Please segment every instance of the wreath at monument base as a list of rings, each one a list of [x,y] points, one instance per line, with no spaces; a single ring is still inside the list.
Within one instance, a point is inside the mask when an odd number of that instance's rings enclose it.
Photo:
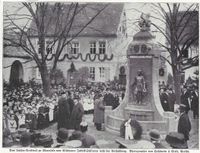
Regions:
[[[131,119],[131,120],[130,124],[133,132],[133,136],[134,140],[140,140],[142,135],[143,130],[142,127],[138,121],[136,120]],[[120,127],[120,137],[125,138],[125,123],[129,120],[125,120],[125,122],[124,120]]]

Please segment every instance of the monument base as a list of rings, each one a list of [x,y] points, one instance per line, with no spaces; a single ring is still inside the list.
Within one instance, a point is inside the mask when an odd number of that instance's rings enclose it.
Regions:
[[[106,116],[106,121],[105,126],[106,124],[106,130],[113,133],[118,134],[120,134],[120,127],[123,121],[129,118],[130,117],[135,120],[139,121],[143,129],[143,135],[144,135],[148,134],[151,129],[156,129],[160,131],[160,134],[166,134],[168,130],[168,124],[167,120],[154,120],[154,111],[151,110],[138,108],[132,107],[130,107],[134,105],[126,105],[128,106],[124,107],[124,113],[121,112],[117,109],[112,111],[112,109]],[[119,115],[116,115],[117,114]]]

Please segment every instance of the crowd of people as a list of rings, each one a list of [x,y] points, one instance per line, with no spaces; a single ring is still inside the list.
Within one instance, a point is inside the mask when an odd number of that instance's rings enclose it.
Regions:
[[[124,97],[125,91],[119,86],[115,86],[118,88],[113,88],[113,86],[100,83],[98,84],[91,84],[87,86],[76,86],[54,85],[51,88],[52,93],[50,97],[46,97],[42,89],[41,85],[32,81],[13,88],[6,84],[4,84],[3,95],[3,146],[7,147],[19,142],[23,147],[35,145],[36,146],[41,145],[44,147],[49,147],[53,145],[53,147],[59,147],[68,146],[76,144],[78,146],[71,146],[74,147],[85,147],[87,148],[92,147],[99,148],[94,137],[87,133],[88,125],[84,118],[84,114],[89,113],[93,113],[93,120],[95,128],[99,131],[104,130],[104,114],[105,106],[109,106],[113,109],[117,108]],[[184,85],[181,90],[182,91],[181,98],[181,103],[179,109],[179,114],[178,128],[177,132],[167,135],[166,141],[170,143],[172,138],[173,139],[181,138],[180,142],[183,147],[188,147],[187,142],[189,139],[189,133],[191,129],[191,124],[188,115],[188,111],[192,109],[194,118],[199,118],[198,109],[198,87],[194,86],[188,86]],[[176,96],[172,88],[163,85],[158,87],[160,87],[160,96],[161,104],[165,112],[166,111],[177,112],[176,108],[174,108],[176,101]],[[142,128],[137,121],[126,121],[123,122],[121,131],[123,131],[122,137],[125,137],[125,130],[127,125],[135,126],[135,134],[131,136],[135,139],[140,139],[142,134]],[[53,143],[52,135],[45,135],[37,132],[38,130],[46,128],[52,123],[57,122],[57,143]],[[26,140],[31,138],[31,141]],[[154,130],[154,137],[156,132]]]
[[[124,94],[124,90],[120,90],[120,88],[114,89],[103,84],[99,84],[87,86],[83,86],[79,87],[75,86],[53,85],[51,90],[52,92],[51,97],[46,97],[43,92],[40,84],[38,84],[31,80],[29,83],[25,83],[17,87],[13,88],[5,83],[3,93],[3,129],[6,133],[10,135],[12,141],[16,141],[19,135],[19,131],[26,129],[26,131],[33,132],[37,130],[47,128],[51,123],[56,122],[58,123],[58,129],[63,128],[76,130],[80,130],[80,126],[84,113],[94,113],[94,122],[97,128],[97,130],[101,130],[101,125],[104,121],[103,120],[99,121],[98,118],[103,116],[97,113],[99,108],[98,99],[103,98],[104,102],[102,103],[103,107],[99,109],[101,109],[105,106],[111,106],[113,110],[119,105],[120,99],[122,99]]]
[[[188,85],[184,84],[181,89],[181,95],[180,100],[181,104],[182,104],[186,105],[187,113],[190,109],[193,113],[193,117],[194,119],[199,118],[199,103],[198,98],[199,100],[199,94],[198,87],[196,84],[192,84]],[[175,112],[176,111],[174,107],[176,103],[176,98],[175,91],[170,87],[166,85],[164,84],[166,83],[162,83],[161,85],[160,83],[159,90],[161,92],[159,92],[161,104],[164,110],[164,111],[168,111]]]

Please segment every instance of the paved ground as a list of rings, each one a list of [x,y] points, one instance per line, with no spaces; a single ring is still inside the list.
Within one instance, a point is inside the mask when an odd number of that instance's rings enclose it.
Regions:
[[[88,114],[84,116],[84,118],[88,123],[89,126],[88,131],[89,134],[95,137],[96,140],[103,140],[107,141],[109,148],[118,148],[118,144],[116,142],[115,144],[115,139],[119,137],[120,136],[106,131],[97,131],[94,126],[92,121],[93,117],[93,115],[92,114]],[[190,140],[188,141],[188,145],[190,149],[198,149],[199,147],[199,120],[197,119],[192,119],[192,112],[189,112],[189,114],[191,121],[192,125],[192,129],[190,133]],[[56,139],[57,125],[56,123],[41,131],[42,133],[51,134],[56,142]],[[168,146],[166,145],[168,144],[164,143],[165,146]]]

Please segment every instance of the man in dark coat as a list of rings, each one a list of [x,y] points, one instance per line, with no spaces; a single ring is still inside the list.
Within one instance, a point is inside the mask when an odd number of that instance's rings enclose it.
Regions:
[[[192,91],[191,96],[191,109],[193,112],[193,117],[194,119],[199,117],[199,102],[198,91],[196,90],[194,91]]]
[[[74,98],[74,105],[71,115],[70,122],[71,128],[76,130],[80,130],[80,123],[82,122],[82,118],[84,113],[84,109],[82,104],[80,103],[79,102],[79,98],[80,97],[76,96]]]
[[[58,117],[57,115],[58,119],[57,117],[58,125],[58,129],[63,128],[69,129],[70,125],[70,109],[69,105],[67,101],[65,92],[62,92],[62,97],[59,99],[58,104]]]
[[[169,111],[174,112],[174,105],[176,100],[176,96],[172,89],[170,88],[168,91],[168,99],[169,107]]]
[[[68,91],[68,96],[67,101],[69,105],[70,109],[70,115],[71,115],[74,105],[73,99],[71,97],[71,93],[72,92]]]
[[[181,104],[185,105],[186,107],[186,113],[188,113],[190,109],[189,100],[188,101],[189,95],[189,93],[185,87],[183,87],[181,97]]]
[[[160,94],[160,98],[161,104],[164,110],[165,111],[169,111],[169,107],[168,98],[168,94],[166,93],[166,89],[164,88],[163,90],[161,87]]]
[[[104,95],[104,99],[103,100],[106,106],[112,106],[112,110],[113,108],[113,107],[115,99],[113,95],[111,94],[110,89],[107,88],[106,90],[106,94]]]
[[[184,136],[185,142],[187,145],[187,141],[189,140],[189,133],[191,129],[191,123],[189,119],[187,112],[186,114],[187,106],[183,104],[180,104],[180,113],[181,113],[178,124],[178,132],[183,134]]]

